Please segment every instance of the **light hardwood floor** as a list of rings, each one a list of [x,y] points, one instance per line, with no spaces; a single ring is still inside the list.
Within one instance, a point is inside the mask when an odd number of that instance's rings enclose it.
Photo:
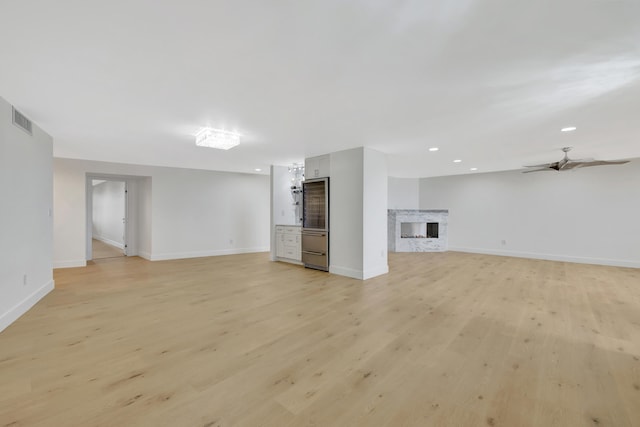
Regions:
[[[576,426],[640,426],[640,270],[448,252],[429,254],[390,254],[390,274],[362,282],[286,264],[269,262],[265,253],[158,262],[149,262],[136,257],[98,261],[85,268],[56,270],[56,289],[0,335],[0,426]]]
[[[108,244],[96,239],[92,239],[92,260],[107,258],[120,257],[124,257],[123,250],[117,247]]]

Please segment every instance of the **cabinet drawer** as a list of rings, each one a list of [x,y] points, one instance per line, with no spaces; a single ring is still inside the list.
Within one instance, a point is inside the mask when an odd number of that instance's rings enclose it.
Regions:
[[[287,258],[296,260],[300,260],[301,254],[299,248],[295,246],[288,246],[288,245],[284,247],[284,257]]]
[[[302,234],[302,243],[301,247],[305,249],[304,250],[321,254],[327,254],[328,236],[326,232],[321,232],[319,233]]]
[[[291,234],[284,234],[284,243],[287,244],[292,245],[296,245],[299,241],[299,236],[298,236]]]
[[[322,255],[318,255],[315,253],[304,252],[301,254],[302,258],[302,262],[308,267],[315,268],[323,270],[328,271],[328,258],[326,254]]]
[[[284,231],[285,233],[294,234],[300,234],[301,232],[301,228],[299,227],[284,227]]]

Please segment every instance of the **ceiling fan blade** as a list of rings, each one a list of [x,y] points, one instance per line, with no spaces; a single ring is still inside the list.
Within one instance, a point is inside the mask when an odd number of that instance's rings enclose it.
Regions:
[[[578,161],[574,161],[572,160],[568,162],[562,167],[562,170],[572,170],[572,169],[580,167],[584,162]]]
[[[617,161],[597,161],[579,162],[575,162],[576,164],[577,165],[573,167],[581,167],[579,168],[586,167],[596,166],[607,165],[617,165],[624,164],[629,162],[629,160],[619,160]]]
[[[548,167],[544,167],[546,168],[536,169],[525,170],[521,173],[528,173],[544,171],[556,171],[556,169]]]
[[[581,159],[570,159],[569,162],[588,162],[595,161],[595,159],[593,158],[583,158]]]
[[[558,162],[536,165],[526,165],[525,168],[540,168],[536,169],[524,170],[523,173],[528,173],[552,170],[559,171],[563,171],[572,170],[577,168],[606,165],[618,165],[628,163],[630,160],[615,160],[609,161],[595,160],[591,158],[587,159],[569,159],[568,154],[572,147],[566,147],[561,150],[564,152],[564,158]]]
[[[525,165],[522,167],[531,168],[543,168],[543,167],[547,168],[552,166],[556,163],[545,163],[547,164],[529,165]]]
[[[524,167],[532,168],[536,167],[541,168],[549,168],[553,170],[559,170],[560,166],[560,162],[554,162],[550,163],[537,165],[525,166]]]

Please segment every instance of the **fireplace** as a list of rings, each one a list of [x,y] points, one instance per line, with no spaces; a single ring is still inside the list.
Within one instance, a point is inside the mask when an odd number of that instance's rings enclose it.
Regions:
[[[391,252],[435,252],[447,250],[448,221],[448,210],[420,210],[399,209],[388,211],[388,250]]]
[[[400,238],[439,238],[439,222],[401,222]]]

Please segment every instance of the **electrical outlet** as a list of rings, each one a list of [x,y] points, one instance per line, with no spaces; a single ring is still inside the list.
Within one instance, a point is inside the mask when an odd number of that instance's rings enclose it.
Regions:
[[[26,272],[23,276],[23,286],[26,286],[28,282],[27,277],[27,275]]]

